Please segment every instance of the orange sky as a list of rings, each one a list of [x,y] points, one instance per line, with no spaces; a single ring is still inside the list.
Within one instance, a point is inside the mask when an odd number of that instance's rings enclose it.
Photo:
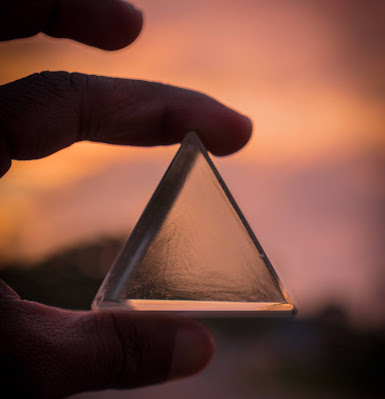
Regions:
[[[322,2],[270,2],[258,1],[198,0],[191,4],[174,1],[138,0],[135,4],[145,12],[145,23],[143,31],[137,42],[130,47],[114,53],[108,53],[66,40],[58,40],[42,36],[0,44],[0,83],[5,83],[42,70],[64,70],[154,80],[185,86],[206,92],[249,115],[254,123],[254,136],[246,149],[235,156],[238,162],[293,162],[308,161],[332,153],[350,153],[361,147],[385,147],[385,129],[383,75],[385,68],[385,56],[374,44],[378,34],[373,28],[378,10],[373,2],[363,10],[351,5],[347,16],[341,0],[329,7]],[[154,158],[154,151],[142,151],[84,144],[74,147],[46,160],[15,165],[3,183],[3,192],[10,185],[20,185],[31,190],[60,184],[92,174],[117,158]]]
[[[236,186],[239,176],[232,179],[232,167],[244,176],[255,169],[265,170],[272,180],[271,191],[279,183],[281,168],[292,171],[292,176],[302,168],[324,167],[328,160],[355,168],[353,160],[372,153],[382,153],[385,148],[384,83],[385,58],[383,54],[384,30],[379,16],[383,10],[383,1],[366,3],[353,1],[317,2],[198,0],[194,2],[139,0],[134,3],[145,12],[145,25],[141,36],[131,47],[112,53],[107,53],[66,40],[57,40],[42,36],[0,44],[0,85],[41,70],[63,70],[166,82],[203,91],[250,116],[254,123],[255,133],[247,148],[232,157],[219,161],[228,172],[229,185],[234,184],[236,197],[252,216],[253,221],[264,216],[254,212],[250,199],[258,193],[261,180],[243,181],[248,190]],[[2,180],[0,187],[0,249],[2,257],[23,256],[39,256],[60,246],[98,234],[124,231],[127,224],[131,227],[176,149],[134,149],[82,143],[41,161],[17,162]],[[128,201],[113,205],[108,192],[96,188],[108,171],[119,170],[121,164],[127,175],[127,183],[138,185],[138,178],[130,175],[131,165],[149,166],[152,172],[143,172],[143,185]],[[277,234],[266,220],[263,224],[268,238],[266,243],[274,250],[274,238]],[[110,205],[121,211],[127,208],[124,218],[104,212]],[[99,208],[87,207],[94,195],[103,196]],[[263,206],[284,207],[283,202],[267,201],[262,197]],[[365,166],[360,182],[360,188],[370,176]],[[93,181],[89,194],[76,194]],[[66,212],[62,219],[54,219],[60,208]],[[306,238],[306,234],[298,236],[297,246]],[[265,213],[273,218],[275,210],[271,208]],[[61,231],[54,228],[51,220],[55,220]],[[288,247],[286,257],[292,256]],[[344,226],[350,223],[347,215]],[[251,225],[258,230],[258,222]],[[101,220],[95,221],[96,213]]]
[[[336,146],[342,147],[360,144],[364,141],[383,142],[384,120],[383,112],[384,99],[380,89],[384,64],[383,51],[373,45],[376,33],[371,33],[370,28],[373,21],[366,22],[363,15],[359,21],[354,19],[356,12],[352,6],[350,19],[346,19],[346,11],[319,6],[323,2],[284,2],[201,0],[188,4],[171,0],[160,2],[153,0],[141,0],[135,4],[145,12],[145,27],[137,42],[128,48],[114,53],[107,53],[65,40],[56,40],[42,36],[0,44],[0,83],[5,83],[40,70],[64,70],[162,81],[201,90],[250,115],[254,122],[257,135],[251,143],[251,148],[239,156],[252,158],[303,157]],[[365,5],[372,14],[377,12]],[[327,12],[334,11],[333,19]]]

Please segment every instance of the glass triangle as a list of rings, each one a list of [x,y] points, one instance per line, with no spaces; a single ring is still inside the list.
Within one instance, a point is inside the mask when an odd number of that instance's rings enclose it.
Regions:
[[[100,288],[92,304],[92,309],[112,309],[175,312],[185,312],[214,315],[221,313],[249,314],[262,311],[273,312],[293,312],[293,304],[283,289],[273,268],[208,155],[203,145],[195,133],[189,133],[184,139],[180,148],[139,220]]]

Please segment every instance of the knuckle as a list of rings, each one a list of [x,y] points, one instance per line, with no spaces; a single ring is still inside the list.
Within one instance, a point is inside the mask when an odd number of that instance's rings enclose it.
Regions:
[[[89,109],[89,102],[88,89],[95,79],[100,77],[78,73],[71,73],[63,71],[59,72],[52,72],[44,71],[39,74],[46,85],[48,91],[53,95],[60,99],[65,98],[66,107],[70,108],[71,112],[74,116],[73,120],[77,121],[77,126],[75,126],[76,137],[75,141],[87,140],[89,137],[89,132],[93,129],[92,124],[93,119],[90,114]]]
[[[82,77],[78,76],[73,77],[69,72],[53,72],[43,71],[4,85],[0,87],[0,129],[5,135],[9,148],[10,156],[15,159],[24,159],[39,158],[57,150],[58,143],[53,138],[52,132],[58,129],[76,134],[77,110],[77,92],[80,86]],[[71,143],[71,136],[65,141]],[[64,141],[60,145],[65,145]]]
[[[35,83],[38,87],[41,86],[42,94],[46,96],[51,102],[52,97],[60,101],[64,101],[65,107],[70,107],[76,110],[78,109],[77,105],[78,105],[79,96],[81,95],[83,87],[87,86],[87,76],[79,73],[71,73],[63,71],[56,72],[44,71],[36,74]]]
[[[47,100],[51,100],[52,96],[61,98],[65,97],[68,92],[67,88],[71,88],[71,80],[70,73],[64,71],[60,72],[42,71],[43,72],[36,73],[18,81],[24,86],[24,83],[33,88],[34,92],[38,92],[39,96],[35,100],[38,98],[42,103]]]

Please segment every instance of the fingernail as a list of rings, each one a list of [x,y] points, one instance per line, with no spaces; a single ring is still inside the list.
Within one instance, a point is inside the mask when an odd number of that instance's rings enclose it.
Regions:
[[[176,336],[172,363],[169,375],[169,379],[176,379],[192,375],[203,369],[210,362],[215,350],[215,344],[211,333],[203,326],[197,323],[186,323],[186,325],[178,329]]]

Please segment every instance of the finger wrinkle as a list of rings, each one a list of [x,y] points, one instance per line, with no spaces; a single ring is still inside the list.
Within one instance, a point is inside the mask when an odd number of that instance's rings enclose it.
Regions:
[[[136,365],[134,361],[128,362],[128,352],[125,346],[123,337],[120,331],[119,324],[114,314],[112,312],[110,315],[113,328],[116,334],[117,340],[120,346],[122,355],[120,364],[118,369],[119,371],[117,375],[117,380],[119,384],[126,380],[128,375],[133,374],[135,375],[136,371]],[[131,373],[128,373],[128,368],[129,368]]]
[[[122,338],[120,335],[118,327],[112,314],[106,312],[100,313],[91,312],[80,317],[79,321],[74,327],[74,329],[84,342],[86,347],[88,359],[91,363],[92,358],[94,364],[91,374],[100,381],[98,382],[106,387],[112,387],[116,386],[125,367],[125,350]]]
[[[90,119],[87,111],[88,109],[88,99],[87,94],[89,90],[89,83],[90,75],[85,75],[77,73],[70,73],[69,76],[69,80],[70,86],[74,93],[74,101],[73,105],[75,120],[77,120],[77,125],[75,141],[79,142],[88,139],[88,135],[90,123],[89,121]]]
[[[145,377],[151,372],[149,366],[145,360],[148,355],[151,354],[151,340],[147,333],[147,330],[140,325],[140,320],[136,320],[136,322],[131,322],[121,319],[119,314],[111,313],[110,315],[115,334],[121,346],[122,360],[116,376],[116,386],[136,386],[145,375]]]

